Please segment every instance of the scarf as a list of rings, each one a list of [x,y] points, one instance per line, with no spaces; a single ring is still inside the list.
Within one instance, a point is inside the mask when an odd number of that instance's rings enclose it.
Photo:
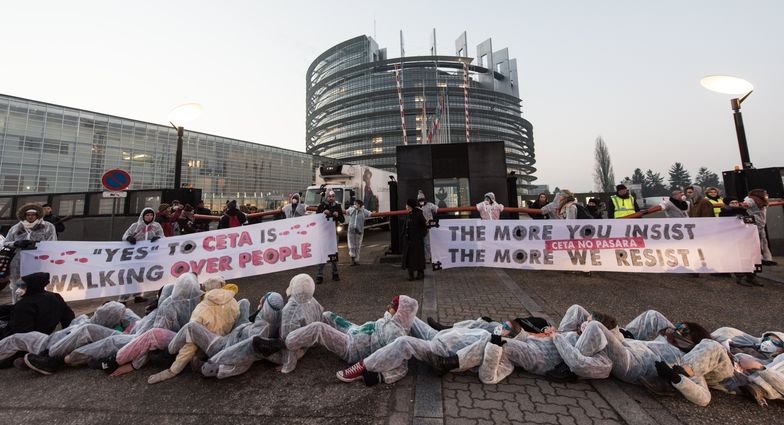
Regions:
[[[42,222],[42,218],[40,218],[31,223],[26,220],[22,220],[21,222],[24,227],[28,232],[32,230]]]
[[[688,208],[688,203],[685,201],[677,199],[670,197],[669,199],[671,203],[681,210],[682,211],[686,211]]]

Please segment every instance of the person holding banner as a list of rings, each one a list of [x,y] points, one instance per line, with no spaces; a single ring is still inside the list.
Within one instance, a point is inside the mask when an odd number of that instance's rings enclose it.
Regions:
[[[407,219],[404,224],[403,231],[402,268],[408,269],[408,281],[424,279],[425,257],[424,239],[427,232],[427,224],[423,214],[414,199],[408,199],[406,202],[406,209],[408,213]]]
[[[661,208],[667,218],[688,218],[691,204],[688,199],[681,190],[674,190],[669,198],[660,203]]]
[[[336,228],[341,223],[345,222],[342,208],[339,203],[336,202],[336,195],[334,191],[330,190],[326,196],[326,200],[320,203],[317,209],[317,213],[321,214],[322,213],[330,219],[334,220]],[[326,263],[322,263],[318,267],[317,277],[315,283],[319,284],[323,283],[323,274]],[[331,262],[332,272],[332,281],[341,281],[338,273],[337,262]]]
[[[760,241],[760,248],[762,255],[762,265],[767,266],[774,266],[778,263],[774,261],[769,247],[766,230],[767,207],[769,203],[768,194],[764,189],[755,189],[750,191],[748,195],[744,200],[743,204],[748,210],[749,215],[754,217],[758,232]]]
[[[634,196],[630,194],[628,188],[623,184],[616,185],[616,193],[610,197],[611,201],[608,205],[608,218],[621,218],[635,213],[641,211]]]
[[[219,220],[218,229],[233,228],[245,225],[247,224],[247,215],[237,208],[237,200],[233,200],[227,203],[226,209],[223,215]]]
[[[417,196],[417,200],[419,207],[422,211],[424,217],[428,226],[424,241],[425,253],[425,259],[426,263],[431,263],[432,259],[431,255],[430,246],[429,228],[437,222],[437,217],[438,207],[431,202],[427,201],[425,196],[421,189],[419,190]]]
[[[57,241],[57,234],[54,225],[44,220],[44,216],[42,207],[36,204],[26,204],[19,208],[17,212],[18,223],[11,227],[7,233],[6,238],[3,242],[3,246],[16,248],[18,250],[34,249],[36,242],[45,241]],[[20,280],[20,261],[21,255],[15,255],[11,261],[9,268],[9,275],[12,305],[18,301],[18,296],[16,292],[17,285]]]
[[[479,213],[482,220],[500,220],[500,215],[504,208],[503,205],[496,202],[494,192],[489,192],[484,195],[484,201],[475,205]]]
[[[689,211],[689,217],[715,217],[713,209],[713,204],[706,198],[702,187],[698,185],[692,185],[686,188],[686,193],[688,198],[691,203]]]
[[[364,221],[371,216],[371,212],[364,208],[362,200],[356,199],[354,204],[346,212],[348,219],[347,239],[349,255],[351,259],[351,266],[358,266],[362,242],[364,234]]]
[[[137,222],[131,224],[123,235],[122,239],[134,245],[139,241],[146,241],[155,242],[164,236],[164,231],[161,225],[155,219],[156,214],[152,208],[145,207],[140,214]],[[120,296],[117,301],[122,303],[126,303],[133,297],[135,303],[141,303],[147,301],[143,293],[137,293],[135,294],[125,294]]]

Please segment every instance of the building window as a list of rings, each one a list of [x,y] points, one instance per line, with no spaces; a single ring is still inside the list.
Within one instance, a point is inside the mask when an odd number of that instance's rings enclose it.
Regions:
[[[383,141],[383,137],[379,136],[377,136],[372,138],[372,143],[375,144],[381,144]]]

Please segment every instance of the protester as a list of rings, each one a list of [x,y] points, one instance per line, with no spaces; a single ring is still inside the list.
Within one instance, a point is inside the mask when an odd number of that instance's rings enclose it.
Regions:
[[[535,209],[540,209],[544,207],[544,206],[548,204],[548,198],[546,193],[543,192],[538,195],[536,199],[528,205],[528,208]],[[537,220],[546,218],[545,214],[529,214],[530,218]]]
[[[62,328],[69,326],[74,317],[74,313],[59,294],[44,290],[50,280],[49,273],[39,272],[23,276],[14,291],[19,301],[13,306],[8,323],[0,331],[0,338],[5,338],[11,335],[30,332],[39,332],[43,334],[51,334],[59,323]]]
[[[361,200],[356,199],[354,204],[346,212],[348,219],[347,238],[348,250],[351,261],[351,266],[357,266],[359,261],[362,242],[364,235],[364,224],[366,219],[370,217],[371,212],[365,209]]]
[[[596,198],[590,198],[587,203],[585,208],[592,218],[597,219],[603,219],[601,206],[602,205],[600,200]]]
[[[330,190],[326,196],[326,200],[321,202],[317,209],[317,213],[323,214],[335,222],[336,227],[340,224],[345,222],[342,208],[340,204],[336,202],[336,196],[334,191]],[[338,272],[337,261],[331,262],[332,272],[332,281],[341,281]],[[323,263],[319,265],[315,283],[319,284],[323,283],[323,273],[326,263]]]
[[[195,214],[193,206],[189,204],[185,204],[182,209],[182,212],[177,222],[179,229],[179,234],[190,234],[196,232],[194,225],[195,218],[194,216]]]
[[[407,335],[416,316],[418,304],[415,299],[403,295],[393,297],[382,318],[359,325],[355,324],[332,312],[324,312],[322,322],[315,322],[296,330],[288,335],[285,341],[287,350],[295,351],[311,347],[317,344],[323,345],[326,349],[335,354],[348,363],[353,364],[359,361],[403,335]]]
[[[610,197],[611,202],[608,206],[608,218],[622,218],[640,211],[639,207],[634,196],[630,194],[628,188],[623,184],[616,185],[616,193]]]
[[[438,220],[437,215],[438,211],[438,207],[431,202],[428,202],[422,190],[419,190],[417,196],[417,202],[419,207],[422,212],[427,224],[427,230],[424,241],[425,255],[426,264],[432,262],[432,258],[431,254],[429,232],[430,227],[436,224]]]
[[[709,202],[715,206],[717,204],[724,204],[724,199],[720,195],[718,188],[714,187],[708,187],[705,191],[705,195]],[[715,207],[713,209],[715,217],[720,217],[721,207]]]
[[[560,199],[560,204],[558,207],[559,215],[561,219],[567,219],[572,220],[578,218],[578,208],[576,199],[571,191],[567,189],[561,190],[562,196]]]
[[[687,195],[690,202],[689,217],[715,217],[713,209],[713,205],[704,195],[702,187],[698,185],[692,185],[687,188]]]
[[[247,224],[247,215],[238,209],[236,200],[232,200],[227,203],[226,209],[223,215],[219,221],[218,229],[233,228],[242,226]]]
[[[206,219],[194,219],[194,230],[197,232],[208,231],[210,224],[210,220]],[[207,216],[212,215],[211,209],[205,208],[203,200],[198,200],[194,212],[195,215],[203,215]]]
[[[155,215],[153,208],[144,208],[140,214],[138,220],[130,226],[123,235],[123,239],[133,245],[140,241],[146,241],[155,242],[164,236],[164,231],[162,227],[158,222],[154,221]],[[140,303],[148,301],[141,292],[135,294],[123,294],[118,299],[119,302],[124,303],[128,302],[133,295],[134,303]]]
[[[195,308],[190,321],[199,323],[212,333],[220,336],[225,335],[232,329],[240,313],[239,303],[234,298],[235,292],[223,288],[210,290],[205,296],[204,300]],[[155,384],[172,378],[179,374],[187,366],[197,353],[198,348],[193,342],[187,342],[179,350],[175,361],[170,368],[149,377],[148,384]]]
[[[293,193],[289,199],[289,203],[282,208],[283,214],[286,219],[291,218],[300,217],[305,215],[307,211],[307,205],[301,202],[300,195],[297,193]]]
[[[689,218],[690,203],[684,194],[682,190],[676,190],[672,192],[670,197],[659,204],[667,218]]]
[[[406,202],[406,208],[408,215],[403,228],[402,267],[408,270],[408,280],[424,279],[425,259],[424,239],[427,231],[427,225],[423,214],[414,199],[408,199]]]
[[[44,215],[44,220],[54,225],[57,235],[65,231],[65,226],[62,222],[62,218],[57,215],[53,213],[53,210],[50,204],[46,203],[42,205]]]
[[[754,217],[758,232],[760,241],[760,247],[762,255],[762,265],[767,266],[774,266],[778,263],[774,261],[769,247],[766,230],[767,215],[767,211],[769,203],[768,194],[764,189],[752,189],[744,200],[743,204],[748,210],[749,215]]]
[[[288,300],[282,311],[282,315],[280,327],[280,339],[284,341],[293,332],[300,328],[322,320],[323,308],[313,295],[315,291],[315,285],[313,279],[305,273],[296,275],[292,278],[286,292]],[[305,348],[298,350],[282,350],[283,362],[282,373],[288,373],[294,370],[298,361],[306,352]],[[271,345],[272,341],[254,338],[254,343],[259,351],[273,349],[275,344]]]
[[[475,205],[479,213],[482,220],[496,220],[500,219],[500,215],[504,208],[503,205],[496,202],[494,192],[489,192],[484,195],[484,201]]]
[[[12,226],[9,230],[3,243],[3,246],[16,248],[18,250],[34,249],[36,242],[45,241],[57,241],[56,229],[52,224],[43,220],[43,208],[36,204],[27,204],[19,208],[17,212],[18,223]],[[16,254],[12,259],[9,268],[9,277],[12,302],[15,304],[17,300],[16,288],[20,278],[20,261],[21,255]]]
[[[156,215],[155,220],[160,225],[163,230],[164,236],[169,237],[175,236],[175,229],[174,225],[180,217],[182,210],[163,202],[159,207]]]

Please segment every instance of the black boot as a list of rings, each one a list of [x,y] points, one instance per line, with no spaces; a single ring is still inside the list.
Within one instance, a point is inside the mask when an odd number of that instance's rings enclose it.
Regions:
[[[332,276],[332,280],[335,281],[340,281],[340,278],[338,273],[333,273]]]
[[[408,281],[412,281],[415,280],[414,272],[411,270],[409,270],[408,273]]]
[[[356,266],[359,264],[355,261],[355,257],[349,257],[351,258],[351,262],[350,266]]]
[[[554,368],[544,374],[550,379],[557,382],[575,382],[578,380],[578,376],[573,372],[571,370],[565,362],[562,362]]]
[[[29,368],[39,373],[46,375],[51,375],[61,368],[65,364],[62,358],[50,357],[47,355],[37,355],[29,352],[24,358],[26,363]]]
[[[459,359],[457,355],[453,355],[448,357],[444,357],[436,355],[429,356],[429,361],[430,365],[433,370],[438,376],[442,376],[448,373],[452,370],[460,368]]]
[[[380,373],[375,372],[365,371],[362,375],[362,379],[366,386],[370,387],[378,384],[384,381]]]
[[[746,280],[750,285],[751,286],[760,286],[760,287],[764,286],[757,278],[755,274],[751,273],[746,275]]]
[[[743,286],[750,287],[754,286],[749,282],[748,283],[742,274],[736,274],[735,277],[736,284]]]
[[[440,323],[431,317],[427,317],[427,321],[428,325],[432,327],[434,330],[439,331],[453,327],[451,326],[447,326]]]
[[[252,341],[253,347],[254,352],[262,356],[266,357],[271,355],[286,347],[285,346],[284,342],[279,339],[275,339],[265,338],[258,336],[254,336]]]
[[[315,282],[315,284],[322,284],[323,282],[323,276],[317,276]]]
[[[416,276],[416,280],[424,280],[425,276],[423,271],[417,271]]]

